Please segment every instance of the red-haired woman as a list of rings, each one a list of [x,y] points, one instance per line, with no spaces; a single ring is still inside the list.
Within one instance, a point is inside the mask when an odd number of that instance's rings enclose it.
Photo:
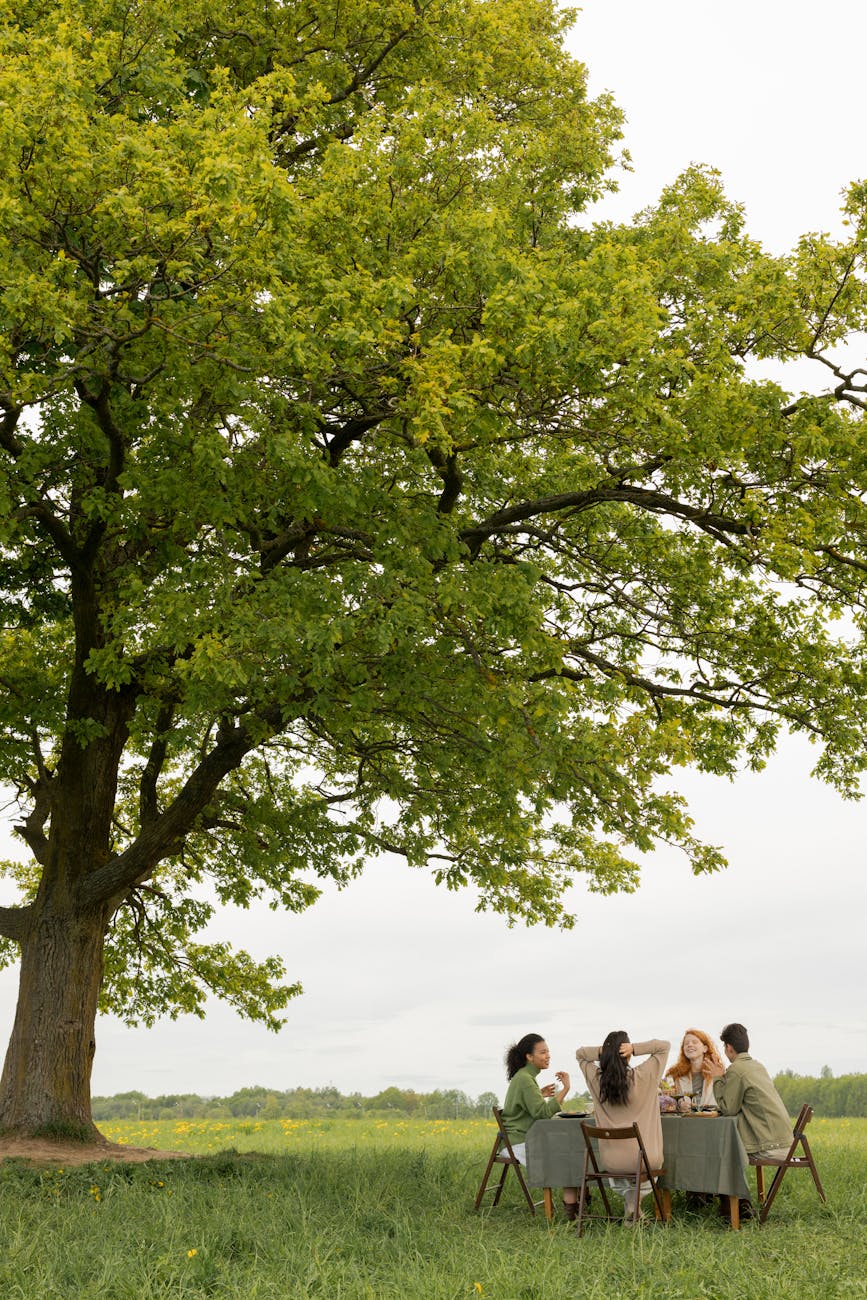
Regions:
[[[700,1029],[688,1029],[684,1036],[677,1061],[666,1071],[666,1078],[670,1078],[674,1086],[674,1094],[678,1101],[678,1108],[682,1106],[681,1098],[694,1097],[699,1107],[711,1107],[715,1105],[713,1089],[713,1078],[710,1073],[710,1064],[722,1066],[721,1059],[710,1037]]]

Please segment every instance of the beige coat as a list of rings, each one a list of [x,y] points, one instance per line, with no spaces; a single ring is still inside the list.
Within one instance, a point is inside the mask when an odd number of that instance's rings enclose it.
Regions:
[[[692,1096],[692,1076],[688,1074],[671,1080],[673,1087],[673,1093],[674,1097]],[[702,1090],[699,1104],[703,1107],[712,1107],[716,1106],[712,1079],[702,1077]]]
[[[634,1055],[649,1057],[631,1071],[631,1084],[626,1105],[602,1105],[599,1094],[599,1072],[598,1063],[601,1047],[581,1047],[576,1052],[576,1057],[594,1101],[596,1122],[601,1127],[623,1127],[637,1121],[652,1169],[662,1167],[663,1161],[662,1131],[658,1099],[659,1084],[668,1058],[670,1043],[662,1039],[633,1044]],[[617,1173],[634,1172],[638,1151],[636,1142],[600,1143],[600,1154],[605,1168]]]

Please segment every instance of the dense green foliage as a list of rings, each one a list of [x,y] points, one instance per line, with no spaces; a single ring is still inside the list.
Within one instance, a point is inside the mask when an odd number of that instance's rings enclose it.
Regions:
[[[867,1116],[867,1074],[846,1074],[835,1078],[829,1071],[819,1077],[801,1076],[789,1070],[776,1075],[774,1082],[790,1113],[794,1115],[805,1101],[811,1105],[817,1115],[829,1117]]]
[[[206,1126],[186,1134],[167,1124],[153,1137],[160,1145],[208,1152],[210,1142],[235,1143],[246,1155],[209,1153],[203,1160],[36,1170],[14,1163],[0,1167],[0,1287],[5,1300],[172,1300],[176,1297],[252,1300],[523,1300],[576,1295],[583,1300],[610,1300],[611,1295],[726,1300],[814,1300],[818,1296],[849,1300],[864,1295],[863,1259],[867,1218],[867,1123],[854,1121],[815,1121],[811,1138],[829,1201],[822,1206],[808,1177],[789,1174],[765,1228],[750,1223],[734,1235],[713,1211],[691,1214],[676,1193],[673,1224],[667,1229],[590,1226],[581,1242],[561,1219],[549,1231],[542,1217],[531,1218],[510,1188],[501,1207],[476,1215],[470,1211],[489,1147],[491,1123],[384,1126],[334,1122],[329,1124]]]
[[[0,21],[0,779],[16,790],[28,863],[8,868],[23,888],[21,907],[0,908],[8,960],[22,950],[22,994],[0,1106],[5,1123],[82,1116],[96,999],[134,1022],[202,1009],[210,989],[272,1026],[297,985],[283,983],[283,967],[198,937],[218,901],[307,907],[325,877],[348,883],[370,854],[389,849],[512,918],[568,923],[561,895],[577,872],[602,892],[636,886],[635,854],[663,841],[681,846],[697,872],[720,866],[721,851],[695,841],[686,807],[665,779],[680,764],[723,775],[762,765],[783,726],[817,742],[817,772],[851,794],[867,759],[867,673],[863,643],[867,534],[864,370],[842,371],[833,348],[865,325],[866,186],[851,187],[846,240],[807,236],[788,258],[765,255],[713,173],[690,169],[630,226],[593,225],[593,202],[609,184],[621,117],[609,98],[588,99],[585,70],[562,46],[568,17],[546,0],[12,0]],[[751,362],[811,357],[828,390],[808,398],[755,378]],[[74,1047],[53,1042],[77,1016],[84,1027]],[[67,968],[50,969],[58,933],[69,947]],[[58,1065],[64,1050],[78,1062],[73,1085]],[[63,988],[75,990],[76,1013],[58,1009]]]

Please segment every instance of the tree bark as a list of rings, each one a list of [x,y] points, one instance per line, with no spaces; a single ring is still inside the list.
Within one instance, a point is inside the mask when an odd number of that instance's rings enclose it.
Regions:
[[[44,906],[31,922],[21,944],[21,968],[17,1009],[0,1085],[0,1129],[85,1140],[100,1137],[91,1119],[90,1080],[95,1049],[94,1030],[103,966],[103,945],[108,915],[105,908],[70,911]]]

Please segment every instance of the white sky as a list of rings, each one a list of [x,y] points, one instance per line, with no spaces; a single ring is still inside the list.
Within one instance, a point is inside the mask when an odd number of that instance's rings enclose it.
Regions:
[[[552,1047],[552,1069],[574,1069],[574,1049],[622,1026],[635,1038],[679,1038],[688,1026],[716,1033],[727,1020],[741,1020],[751,1031],[753,1053],[770,1068],[815,1073],[827,1062],[836,1073],[867,1070],[864,958],[866,804],[847,804],[808,776],[814,755],[806,744],[789,741],[766,771],[731,783],[686,773],[676,783],[690,800],[698,834],[726,849],[729,871],[696,881],[683,860],[668,850],[650,857],[636,895],[603,899],[573,891],[580,922],[572,933],[507,928],[498,917],[474,914],[472,896],[436,890],[428,877],[387,859],[370,865],[364,878],[342,893],[330,892],[307,914],[227,913],[213,934],[233,937],[257,955],[280,951],[289,977],[305,984],[279,1036],[246,1024],[216,1004],[205,1023],[192,1018],[132,1032],[108,1017],[98,1022],[94,1093],[122,1091],[225,1093],[253,1083],[278,1088],[326,1084],[370,1094],[392,1083],[425,1091],[438,1087],[503,1092],[502,1054],[508,1042],[530,1030],[544,1034]],[[867,174],[864,133],[867,92],[859,64],[867,42],[867,7],[856,0],[828,0],[820,7],[797,0],[734,0],[722,7],[675,0],[587,0],[574,32],[573,49],[590,67],[592,90],[610,89],[629,117],[625,140],[635,166],[605,213],[626,220],[692,161],[718,166],[731,196],[745,203],[750,231],[779,253],[807,230],[838,230],[840,190]],[[14,972],[0,973],[0,1040],[12,1025],[16,982]]]

